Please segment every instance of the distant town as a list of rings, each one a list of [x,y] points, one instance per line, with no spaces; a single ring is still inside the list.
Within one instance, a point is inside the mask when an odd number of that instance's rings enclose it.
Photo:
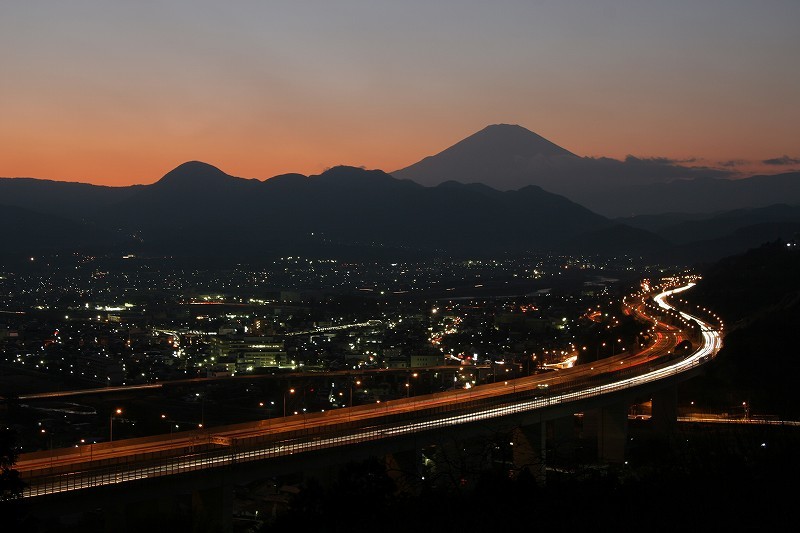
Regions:
[[[172,266],[168,258],[107,257],[76,254],[65,257],[31,257],[26,269],[0,273],[0,356],[5,375],[0,381],[5,397],[15,398],[26,421],[17,425],[23,452],[110,440],[112,427],[118,438],[147,435],[288,414],[323,410],[428,393],[523,376],[614,354],[642,341],[635,326],[618,317],[619,297],[649,270],[659,276],[675,267],[638,264],[628,256],[618,260],[548,254],[492,260],[436,260],[402,263],[352,262],[286,257],[256,268],[243,264],[224,270],[190,270]],[[53,390],[104,390],[104,394],[84,394],[77,403]],[[241,385],[250,376],[252,386]]]

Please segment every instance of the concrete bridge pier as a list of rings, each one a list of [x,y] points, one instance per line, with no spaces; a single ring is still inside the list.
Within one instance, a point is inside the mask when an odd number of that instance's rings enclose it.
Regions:
[[[403,492],[409,492],[413,491],[415,483],[420,479],[419,467],[419,452],[415,449],[409,450],[401,450],[389,453],[384,456],[384,461],[387,474],[396,484],[398,491]]]
[[[657,391],[652,396],[651,421],[653,430],[655,433],[666,437],[675,435],[677,428],[677,419],[678,415],[677,404],[677,386],[672,385],[668,387]]]
[[[418,469],[419,473],[430,477],[434,484],[444,484],[451,483],[457,486],[468,487],[477,480],[480,473],[485,470],[487,462],[491,461],[491,449],[492,440],[483,436],[471,435],[465,432],[451,431],[444,437],[439,439],[430,446],[425,447],[424,454],[428,459],[427,464]]]
[[[546,481],[546,469],[547,425],[544,421],[536,424],[526,425],[515,427],[512,431],[512,453],[513,463],[516,468],[528,470],[540,485],[544,485]]]
[[[333,462],[329,462],[322,465],[318,464],[310,465],[309,466],[291,473],[290,477],[307,483],[309,479],[313,479],[323,487],[327,487],[333,485],[337,481],[340,468],[340,464]]]
[[[218,486],[192,491],[191,498],[192,533],[231,533],[233,529],[233,485],[223,480]]]
[[[126,507],[126,503],[123,501],[118,501],[114,502],[110,502],[102,507],[102,514],[103,532],[110,533],[116,531],[128,531],[128,527]]]
[[[145,531],[153,532],[170,531],[190,528],[192,524],[191,514],[192,510],[191,495],[185,493],[161,497],[127,500],[123,496],[115,501],[107,501],[102,507],[103,525],[103,531],[111,533]]]
[[[623,463],[625,459],[625,451],[627,440],[629,402],[622,401],[599,408],[586,411],[583,418],[583,436],[591,438],[596,436],[597,442],[597,456],[598,460],[609,463]]]
[[[551,454],[551,461],[555,459],[570,459],[574,457],[577,449],[578,429],[576,425],[576,418],[573,413],[570,415],[558,418],[548,423],[547,439]]]

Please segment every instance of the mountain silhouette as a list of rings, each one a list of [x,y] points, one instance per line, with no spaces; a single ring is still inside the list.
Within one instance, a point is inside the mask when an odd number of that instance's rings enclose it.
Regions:
[[[541,168],[554,165],[556,159],[579,159],[579,157],[539,135],[518,125],[496,124],[487,127],[433,156],[428,157],[408,167],[392,172],[394,176],[405,179],[409,179],[425,185],[435,185],[447,181],[456,181],[464,183],[480,182],[501,190],[516,189],[529,184],[536,184],[527,179],[528,174],[539,172]]]
[[[683,180],[722,178],[730,177],[730,172],[713,168],[684,166],[666,158],[640,158],[629,156],[622,161],[604,157],[581,157],[520,126],[500,124],[487,127],[435,155],[427,157],[416,163],[391,173],[396,177],[431,186],[447,181],[466,183],[480,182],[500,190],[517,190],[528,185],[536,185],[547,191],[562,195],[605,216],[616,217],[668,211],[684,211],[679,198],[677,204],[660,206],[651,201],[652,191],[647,187]],[[741,205],[731,207],[729,203],[727,208],[757,206]]]
[[[772,225],[776,227],[781,224],[785,224],[789,228],[800,225],[800,206],[791,206],[784,204],[777,204],[768,207],[753,209],[740,209],[719,213],[702,219],[688,220],[664,227],[658,230],[658,234],[676,244],[684,244],[695,241],[717,239],[739,232],[747,231],[747,228],[758,226],[765,227]],[[785,235],[776,235],[773,239]]]
[[[100,213],[127,229],[145,229],[169,225],[175,228],[186,228],[214,218],[220,213],[235,213],[237,206],[251,208],[252,196],[260,190],[262,182],[256,179],[246,179],[230,176],[212,165],[197,161],[191,161],[180,165],[166,174],[155,183],[142,187],[119,202],[106,204]]]
[[[30,178],[0,178],[0,203],[6,206],[14,206],[45,214],[50,214],[78,219],[90,216],[103,206],[115,204],[132,196],[146,186],[137,185],[125,187],[100,186],[83,183],[67,182]]]
[[[531,185],[516,191],[500,191],[484,185],[447,182],[435,187],[426,187],[409,180],[403,180],[381,171],[345,166],[335,166],[318,175],[287,174],[264,180],[236,178],[213,166],[195,160],[178,166],[154,184],[125,189],[87,211],[67,205],[80,195],[63,197],[58,213],[72,213],[72,220],[103,226],[116,235],[136,235],[144,250],[174,254],[236,257],[280,255],[301,250],[307,254],[371,250],[384,256],[394,253],[438,253],[477,255],[549,250],[581,233],[611,224],[609,220],[561,196]],[[63,188],[63,183],[37,183],[26,204],[22,194],[16,194],[21,208],[30,209],[32,204],[47,212],[37,198],[50,188]],[[108,193],[85,185],[88,196],[97,197]]]
[[[218,187],[242,178],[236,178],[225,173],[215,166],[199,161],[190,161],[180,165],[166,174],[159,180],[154,185],[160,188],[203,187]]]
[[[237,178],[207,163],[192,161],[177,166],[153,184],[117,188],[25,178],[0,178],[1,212],[6,222],[8,252],[37,248],[68,251],[77,246],[129,247],[133,241],[138,251],[186,257],[212,257],[228,260],[289,255],[391,258],[438,254],[479,257],[547,251],[595,253],[601,255],[629,254],[687,262],[714,259],[787,234],[799,225],[796,209],[790,206],[717,217],[682,214],[676,206],[683,195],[712,206],[716,201],[746,196],[765,203],[770,197],[769,188],[778,182],[780,192],[790,199],[798,182],[797,173],[778,176],[760,176],[738,181],[705,179],[653,184],[673,208],[666,215],[611,220],[567,198],[534,184],[503,191],[482,183],[447,180],[430,187],[377,170],[335,165],[318,175],[284,174],[266,180]],[[537,154],[550,153],[556,159],[582,160],[518,126],[499,125],[487,128],[449,154],[468,153],[499,139],[539,146]]]
[[[67,250],[76,251],[91,250],[95,251],[112,249],[117,246],[127,246],[135,242],[130,235],[110,230],[105,224],[71,219],[60,215],[43,213],[15,206],[0,205],[0,239],[3,243],[0,256],[21,251],[27,254],[55,253]]]
[[[640,228],[636,228],[621,224],[605,226],[595,230],[591,230],[563,243],[562,248],[566,252],[579,254],[614,255],[633,255],[649,259],[670,261],[673,247],[667,239]]]
[[[617,208],[613,214],[621,216],[632,214],[676,212],[691,213],[713,213],[743,209],[763,208],[782,203],[793,205],[800,205],[800,172],[790,172],[774,175],[760,175],[737,179],[720,179],[710,178],[684,179],[638,186],[633,186],[618,192],[628,203],[628,207]]]

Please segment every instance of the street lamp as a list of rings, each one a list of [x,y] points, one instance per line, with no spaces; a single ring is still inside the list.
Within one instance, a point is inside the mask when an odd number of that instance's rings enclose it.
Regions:
[[[362,381],[358,380],[353,383],[351,383],[350,388],[350,396],[349,407],[353,408],[353,391],[354,385],[356,386],[360,386]]]
[[[43,436],[47,436],[49,439],[49,449],[52,450],[53,446],[53,439],[52,432],[48,432],[44,427],[40,431]]]
[[[408,395],[410,395],[411,383],[412,382],[411,378],[415,378],[415,379],[420,375],[416,372],[415,372],[411,374],[409,379],[408,380],[407,385],[406,383]]]
[[[287,393],[285,392],[284,391],[283,398],[283,416],[286,417],[286,397]],[[294,394],[295,390],[294,388],[290,388],[288,391],[289,394]]]
[[[167,421],[168,424],[170,428],[170,434],[174,433],[173,432],[173,427],[172,420],[168,419],[167,415],[165,414],[161,414],[161,419]]]
[[[122,414],[122,410],[121,408],[117,408],[110,414],[109,435],[109,442],[113,442],[113,424],[114,414],[118,415]]]
[[[354,385],[356,386],[360,386],[361,384],[361,380],[357,380],[354,382],[351,381],[349,392],[350,392],[349,398],[348,413],[348,422],[351,418],[351,416],[353,405],[353,391]]]
[[[205,394],[197,393],[195,393],[195,397],[200,398],[201,402],[201,420],[199,424],[198,423],[198,427],[202,428],[204,424],[204,418],[205,398]]]

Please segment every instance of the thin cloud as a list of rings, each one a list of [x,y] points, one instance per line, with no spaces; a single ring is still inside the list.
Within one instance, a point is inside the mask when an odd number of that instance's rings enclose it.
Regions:
[[[775,165],[779,166],[794,165],[800,164],[800,159],[791,157],[784,155],[781,157],[770,159],[763,160],[762,163],[769,165]]]
[[[726,166],[722,168],[708,165],[706,158],[695,157],[680,159],[656,156],[652,157],[639,157],[631,155],[627,155],[623,163],[623,167],[631,171],[639,172],[645,171],[653,175],[660,175],[666,178],[686,178],[709,177],[721,178],[732,177],[737,171]]]
[[[746,165],[750,164],[750,161],[739,159],[732,159],[734,160],[720,161],[719,160],[718,165],[729,168]]]
[[[665,157],[638,157],[631,155],[627,155],[624,162],[633,163],[649,163],[661,165],[677,165],[698,162],[698,158],[677,159]]]

